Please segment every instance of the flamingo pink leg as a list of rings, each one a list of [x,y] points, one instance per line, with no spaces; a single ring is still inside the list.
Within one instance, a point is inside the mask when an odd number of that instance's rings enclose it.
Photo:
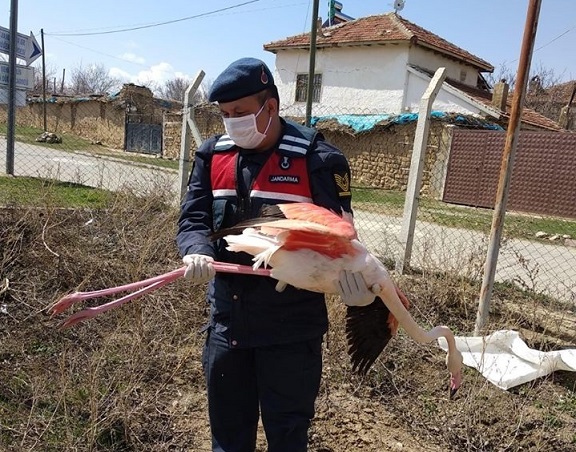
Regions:
[[[175,277],[181,277],[184,273],[185,267],[157,276],[140,281],[105,289],[83,292],[77,292],[64,296],[51,307],[49,309],[49,313],[53,315],[59,314],[70,307],[74,303],[88,299],[101,297],[114,294],[119,292],[136,290],[141,288],[169,278],[173,275],[178,275]]]
[[[131,300],[145,294],[153,291],[164,285],[169,283],[172,280],[168,279],[165,281],[159,281],[136,291],[118,299],[96,307],[87,308],[72,315],[62,323],[61,328],[69,327],[88,319],[92,318],[113,308],[118,307]]]
[[[77,292],[64,296],[51,307],[49,308],[49,312],[53,315],[60,313],[67,309],[76,302],[92,298],[102,297],[124,291],[135,291],[118,299],[99,306],[85,309],[76,313],[63,322],[61,328],[72,326],[84,320],[91,318],[116,307],[120,306],[133,299],[155,290],[183,276],[187,267],[185,266],[164,274],[136,282],[110,288],[85,292]],[[269,269],[255,269],[250,266],[220,262],[213,262],[214,267],[217,272],[236,273],[257,275],[264,276],[270,276],[271,272]]]

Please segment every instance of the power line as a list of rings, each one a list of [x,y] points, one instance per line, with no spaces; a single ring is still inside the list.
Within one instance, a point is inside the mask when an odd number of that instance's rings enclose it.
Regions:
[[[54,35],[50,35],[55,39],[70,45],[84,49],[105,56],[125,62],[130,63],[144,67],[148,67],[148,65],[127,59],[116,56],[103,52],[84,46],[65,40],[61,38],[55,37]]]
[[[189,20],[214,14],[243,6],[261,1],[262,0],[249,0],[241,3],[200,14],[158,23],[144,25],[116,30],[84,33],[45,33],[46,35],[55,36],[88,36],[109,34],[126,32],[131,31],[155,27]]]
[[[576,25],[575,27],[570,28],[554,38],[545,44],[539,47],[534,49],[533,52],[534,53],[546,47],[559,39],[572,31],[576,29]],[[518,58],[515,59],[510,61],[510,63],[513,63],[519,60]]]
[[[576,29],[576,26],[567,30],[553,39],[547,43],[535,49],[534,52],[538,51],[547,46],[555,41],[559,39],[563,36]]]
[[[124,58],[107,53],[63,39],[57,36],[79,36],[76,34],[69,34],[51,33],[50,36],[54,39],[73,46],[98,54],[124,62],[129,63],[143,67],[149,67],[150,65],[138,62],[130,59]],[[264,8],[242,11],[242,13],[247,13],[252,12],[263,11],[273,9],[277,9],[307,4],[307,2],[296,2],[298,3],[284,4],[279,6]],[[4,60],[3,59],[3,55],[0,55],[0,61]],[[219,14],[221,15],[232,14],[232,13]],[[214,14],[217,14],[215,10]],[[49,35],[46,32],[45,35]]]

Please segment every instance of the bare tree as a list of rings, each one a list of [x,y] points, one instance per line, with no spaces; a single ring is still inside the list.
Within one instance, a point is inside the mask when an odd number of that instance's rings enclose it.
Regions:
[[[71,80],[68,86],[68,91],[72,94],[105,94],[120,88],[122,83],[119,79],[112,77],[105,66],[101,64],[93,64],[86,67],[80,65],[72,69]]]
[[[184,102],[185,91],[192,82],[188,79],[180,77],[176,77],[176,78],[166,81],[164,85],[158,89],[160,97],[167,100],[176,100],[180,102]],[[195,104],[207,101],[207,98],[204,90],[202,84],[194,95],[192,100],[192,104]]]
[[[552,68],[548,68],[539,63],[533,66],[528,83],[525,103],[526,107],[530,108],[555,121],[558,120],[561,108],[565,106],[569,99],[569,83],[562,83],[563,73],[559,74]],[[489,83],[493,85],[497,82],[504,81],[509,84],[511,96],[515,87],[516,73],[504,63],[492,74],[488,78]]]
[[[42,87],[43,83],[46,83],[46,93],[52,93],[51,81],[56,77],[56,73],[57,71],[56,67],[48,63],[45,70],[46,74],[46,79],[44,80],[42,72],[42,68],[41,64],[40,67],[36,66],[34,68],[34,88],[31,89],[34,94],[42,94]]]
[[[494,86],[496,83],[504,81],[509,85],[510,92],[512,92],[515,84],[516,74],[512,69],[508,67],[506,63],[501,64],[503,65],[497,67],[493,73],[488,74],[487,80],[491,86]]]

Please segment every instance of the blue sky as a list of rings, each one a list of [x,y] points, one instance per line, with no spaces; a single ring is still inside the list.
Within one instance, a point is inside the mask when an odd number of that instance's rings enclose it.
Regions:
[[[18,31],[27,34],[32,30],[40,42],[40,29],[44,28],[47,65],[60,75],[65,67],[67,74],[75,67],[102,63],[113,75],[135,83],[162,82],[177,76],[191,78],[201,69],[206,72],[206,80],[212,80],[233,60],[246,56],[261,58],[274,68],[274,55],[261,49],[264,43],[309,31],[313,0],[153,0],[113,0],[71,1],[19,0]],[[402,16],[499,67],[506,65],[512,73],[516,72],[529,0],[406,0]],[[564,81],[576,79],[576,0],[544,0],[541,10],[533,63],[551,70]],[[392,12],[393,0],[342,0],[344,13],[355,18]],[[202,16],[168,24],[124,32],[82,36],[73,34],[110,32],[119,29],[139,27],[198,15]],[[9,27],[10,0],[2,0],[0,26]],[[327,16],[328,0],[321,0],[319,14],[324,20]],[[33,65],[39,67],[40,59]]]

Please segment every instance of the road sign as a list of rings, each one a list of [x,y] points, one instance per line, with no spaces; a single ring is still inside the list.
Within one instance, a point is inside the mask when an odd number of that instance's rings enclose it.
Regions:
[[[28,66],[42,55],[42,50],[31,31],[29,36],[17,32],[16,45],[16,57],[26,61],[26,66]],[[9,54],[10,46],[10,30],[4,27],[0,27],[0,52],[2,53]]]
[[[16,65],[16,89],[32,89],[34,86],[34,69],[30,67],[20,65]],[[0,85],[9,85],[9,62],[0,62]]]

